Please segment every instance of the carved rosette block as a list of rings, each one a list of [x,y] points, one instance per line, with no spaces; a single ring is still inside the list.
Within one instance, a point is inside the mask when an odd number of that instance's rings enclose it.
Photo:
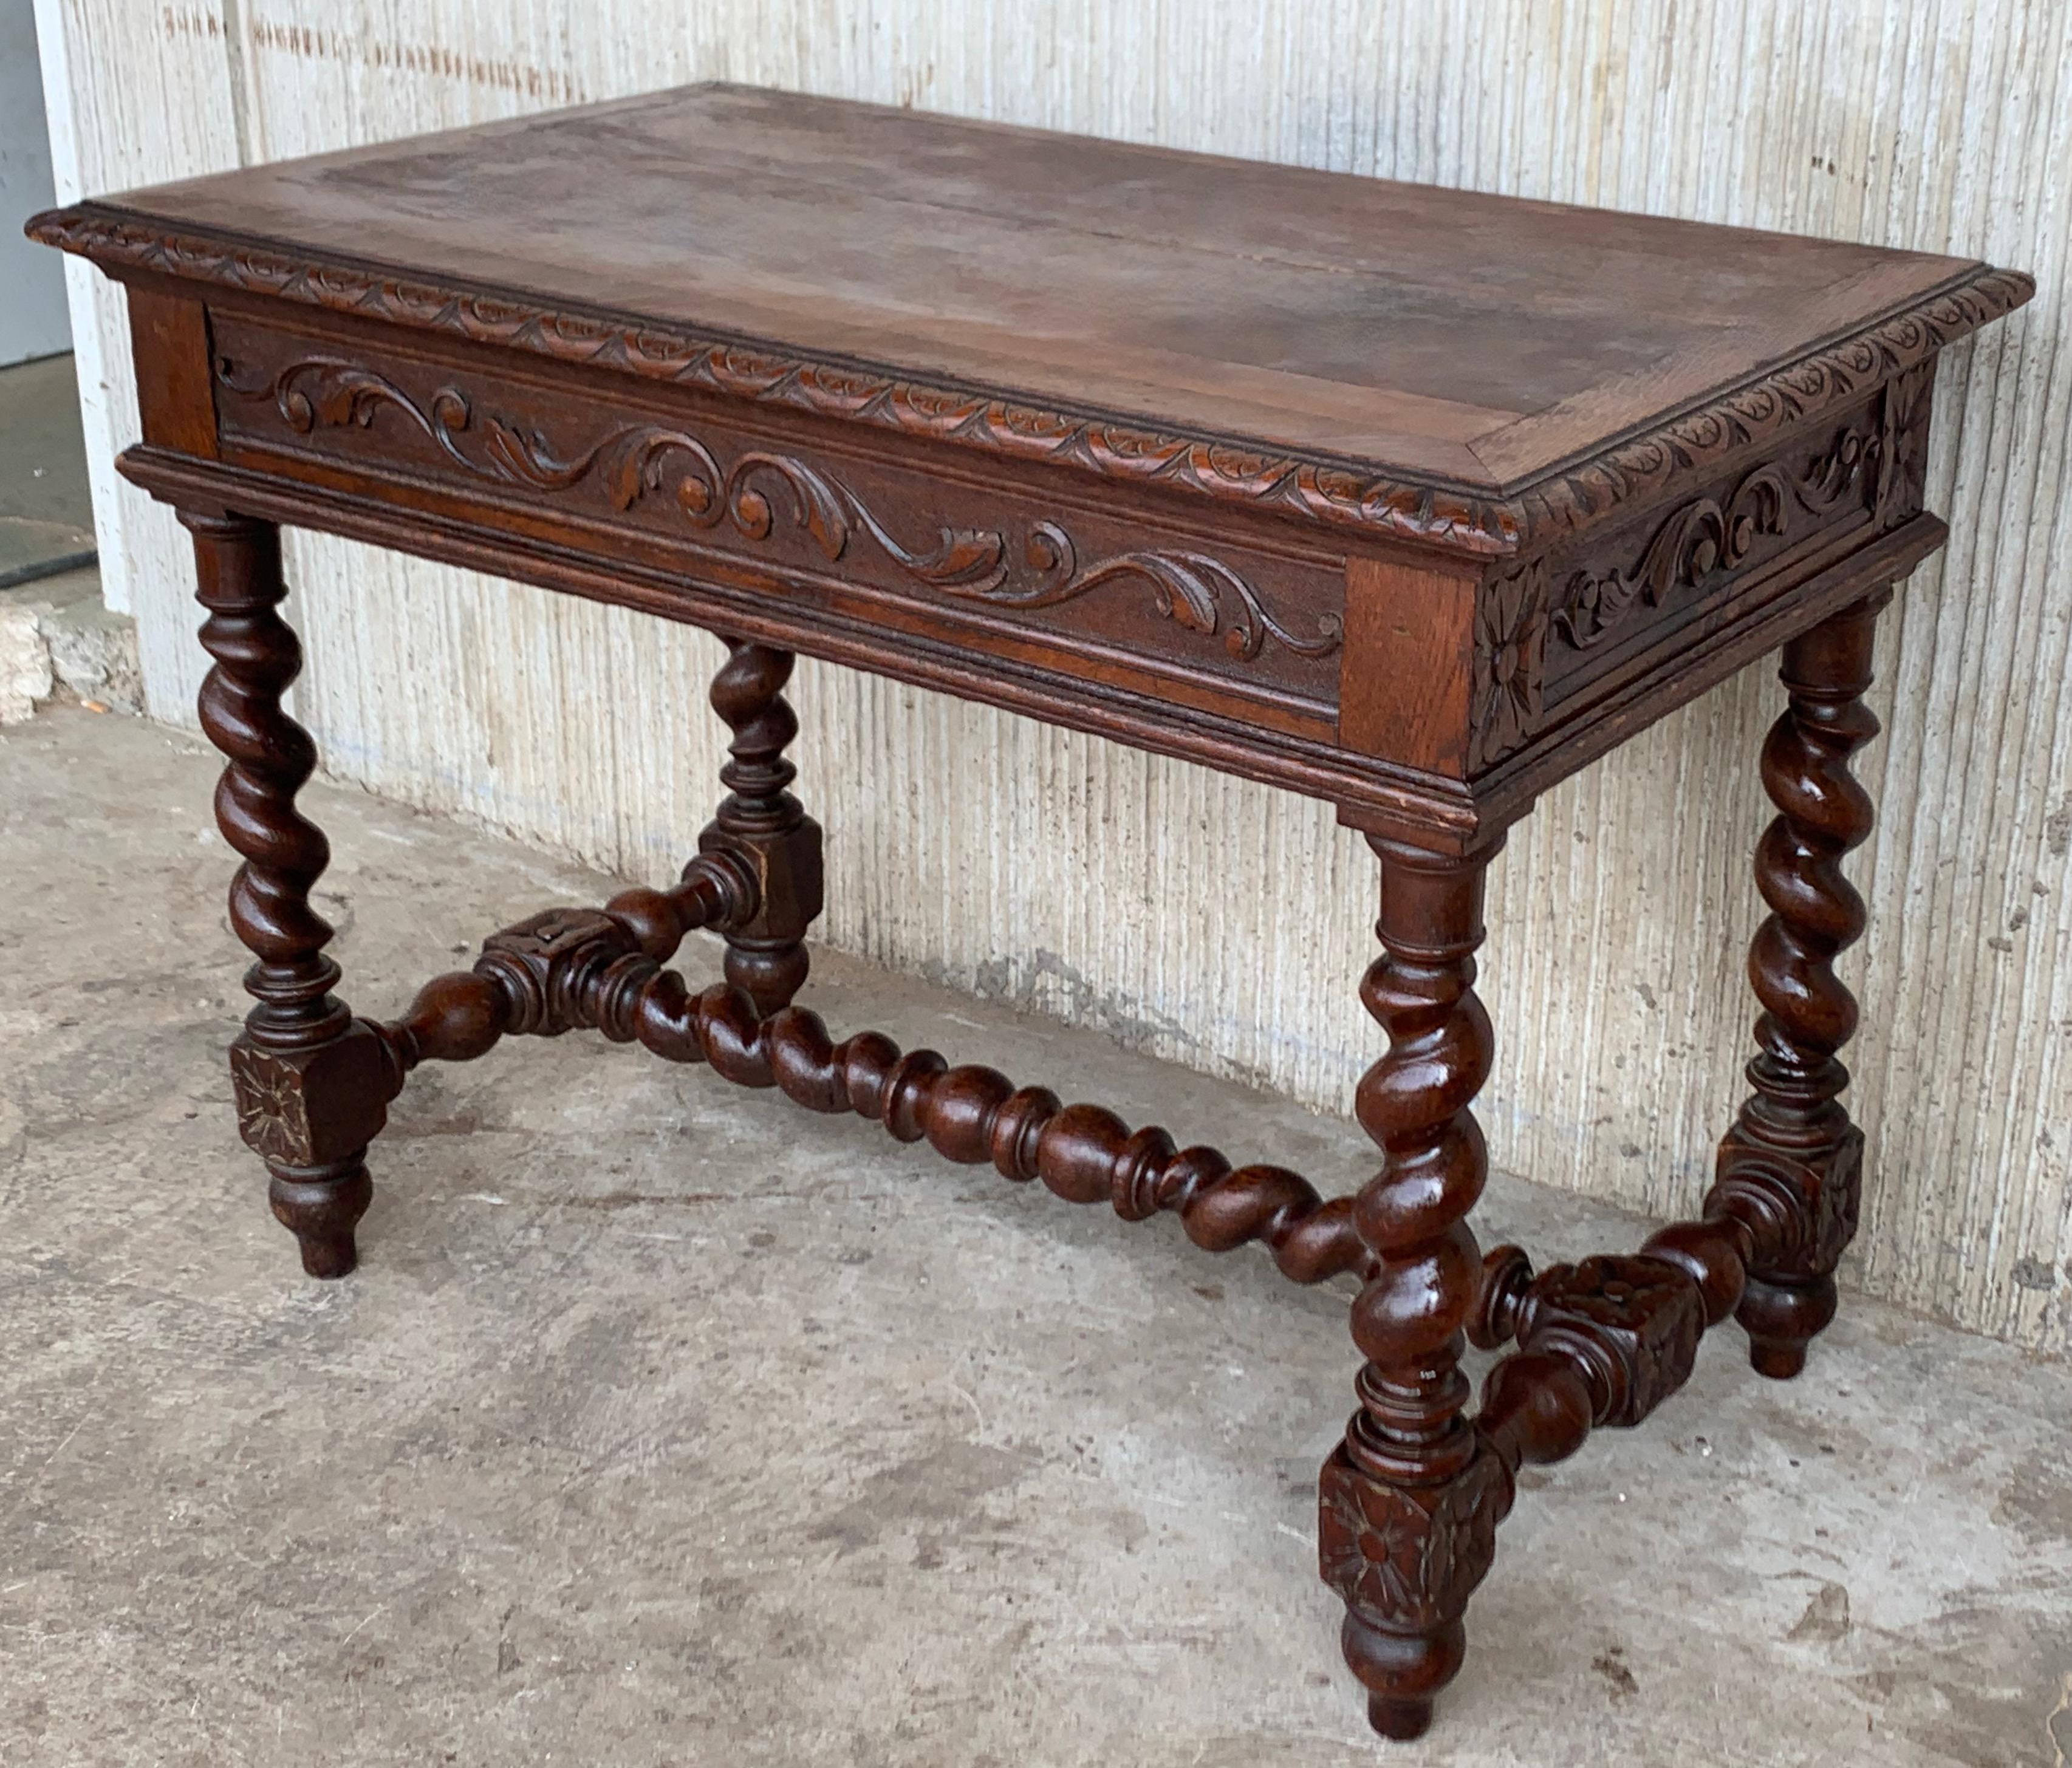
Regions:
[[[266,1162],[269,1170],[269,1203],[276,1219],[297,1236],[306,1273],[326,1278],[347,1275],[354,1265],[354,1228],[372,1200],[372,1183],[364,1161],[368,1145],[385,1125],[385,1102],[390,1094],[384,1051],[373,1027],[356,1020],[338,1038],[311,1047],[273,1050],[256,1044],[247,1032],[233,1042],[228,1053],[240,1137]]]
[[[1834,1268],[1853,1238],[1860,1217],[1864,1133],[1852,1124],[1818,1160],[1800,1159],[1753,1136],[1738,1123],[1722,1138],[1718,1155],[1719,1176],[1714,1194],[1722,1198],[1763,1194],[1768,1210],[1782,1222],[1776,1269],[1794,1264],[1809,1272]]]
[[[1478,1428],[1507,1467],[1559,1461],[1577,1450],[1593,1428],[1635,1426],[1688,1380],[1703,1333],[1732,1310],[1741,1294],[1745,1262],[1758,1238],[1743,1222],[1724,1214],[1703,1221],[1675,1223],[1656,1232],[1638,1256],[1598,1255],[1534,1276],[1529,1260],[1516,1246],[1498,1247],[1486,1257],[1473,1326],[1477,1344],[1493,1350],[1515,1334],[1519,1350],[1494,1366],[1486,1380]]]
[[[1749,1273],[1737,1316],[1749,1334],[1752,1365],[1774,1379],[1790,1379],[1803,1370],[1807,1344],[1833,1320],[1840,1302],[1833,1275],[1859,1224],[1864,1140],[1860,1129],[1847,1125],[1835,1141],[1811,1157],[1802,1157],[1766,1141],[1744,1121],[1730,1129],[1719,1146],[1716,1181],[1708,1202],[1763,1215],[1778,1223],[1774,1259]]]
[[[269,1049],[242,1035],[230,1047],[230,1064],[240,1135],[246,1143],[269,1163],[304,1169],[328,1164],[362,1153],[386,1115],[365,1101],[384,1100],[384,1065],[379,1039],[370,1027],[356,1021],[338,1038],[310,1048]]]
[[[1573,1265],[1553,1265],[1530,1285],[1518,1307],[1516,1332],[1521,1351],[1551,1353],[1567,1357],[1583,1375],[1591,1392],[1594,1426],[1635,1426],[1689,1379],[1706,1324],[1704,1305],[1698,1285],[1687,1272],[1655,1256],[1598,1254]]]
[[[1370,1717],[1377,1732],[1394,1738],[1414,1737],[1429,1725],[1433,1697],[1456,1675],[1465,1655],[1464,1611],[1494,1562],[1497,1527],[1512,1503],[1511,1474],[1487,1442],[1477,1441],[1471,1458],[1454,1475],[1436,1485],[1407,1485],[1374,1478],[1361,1470],[1343,1444],[1327,1460],[1320,1475],[1319,1568],[1322,1578],[1346,1604],[1341,1640],[1348,1664],[1370,1689]]]
[[[1548,575],[1544,558],[1481,586],[1476,605],[1470,713],[1470,771],[1478,772],[1522,746],[1536,733],[1543,715],[1545,647],[1549,623]]]
[[[1496,1529],[1508,1495],[1508,1482],[1498,1458],[1483,1448],[1459,1474],[1440,1485],[1410,1488],[1376,1480],[1360,1472],[1341,1444],[1327,1460],[1320,1478],[1320,1569],[1323,1579],[1368,1622],[1402,1630],[1423,1630],[1460,1618],[1469,1596],[1493,1564]]]
[[[1881,397],[1879,437],[1876,463],[1875,516],[1880,528],[1893,527],[1921,511],[1925,504],[1927,457],[1935,363],[1933,357],[1905,370],[1887,383]]]

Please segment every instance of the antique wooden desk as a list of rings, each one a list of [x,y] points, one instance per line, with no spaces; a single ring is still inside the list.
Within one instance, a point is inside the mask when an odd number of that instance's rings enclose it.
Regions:
[[[47,214],[30,228],[128,284],[144,437],[121,465],[193,530],[211,655],[202,721],[228,759],[216,811],[242,865],[230,896],[257,1003],[230,1053],[241,1128],[313,1276],[347,1273],[385,1107],[420,1062],[481,1057],[504,1035],[586,1029],[887,1130],[1133,1220],[1166,1210],[1207,1250],[1260,1240],[1297,1282],[1356,1272],[1357,1412],[1321,1474],[1321,1571],[1347,1605],[1342,1643],[1382,1733],[1416,1736],[1463,1659],[1466,1604],[1488,1569],[1520,1464],[1568,1455],[1594,1426],[1635,1425],[1687,1378],[1702,1331],[1736,1314],[1762,1375],[1790,1377],[1836,1305],[1832,1273],[1855,1224],[1862,1139],[1838,1100],[1856,1005],[1830,966],[1864,923],[1840,864],[1873,819],[1848,761],[1877,728],[1863,704],[1877,610],[1947,531],[1922,500],[1937,353],[2028,298],[2030,280],[1980,263],[1316,174],[746,90],[705,87],[209,179]],[[838,1041],[794,999],[821,895],[820,831],[787,789],[795,718],[780,693],[799,650],[1326,799],[1379,857],[1380,953],[1360,987],[1388,1042],[1356,1095],[1380,1170],[1329,1202],[1294,1173],[1223,1155],[867,1031]],[[276,539],[281,523],[320,529],[708,626],[731,647],[710,697],[734,734],[725,796],[678,884],[527,919],[385,1023],[349,1011],[310,898],[328,849],[294,804],[314,751],[280,702],[298,668]],[[1735,671],[1780,648],[1787,701],[1762,755],[1778,816],[1758,849],[1757,1054],[1700,1219],[1663,1228],[1640,1251],[1536,1272],[1515,1247],[1482,1254],[1468,1223],[1486,1166],[1471,1103],[1490,1064],[1491,1026],[1473,989],[1485,866],[1537,793]],[[725,935],[725,982],[698,989],[665,964],[694,927]],[[1462,1343],[1515,1344],[1468,1416]]]

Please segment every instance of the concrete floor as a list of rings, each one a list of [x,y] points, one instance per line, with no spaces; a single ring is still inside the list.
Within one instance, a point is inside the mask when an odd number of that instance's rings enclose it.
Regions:
[[[1637,1433],[1601,1433],[1570,1463],[1533,1475],[1473,1611],[1470,1661],[1423,1744],[1375,1743],[1336,1648],[1337,1603],[1314,1577],[1313,1475],[1350,1403],[1344,1293],[1297,1291],[1251,1252],[1212,1260],[1161,1221],[1133,1227],[796,1108],[582,1036],[506,1046],[479,1066],[421,1075],[380,1145],[361,1273],[339,1285],[302,1280],[232,1129],[222,1051],[243,1006],[220,898],[231,866],[205,810],[214,766],[199,745],[139,722],[56,709],[0,736],[0,1762],[49,1764],[1863,1764],[2058,1768],[2072,1751],[2072,1373],[1852,1298],[1800,1384],[1757,1381],[1732,1328],[1708,1345],[1692,1386]],[[495,927],[548,903],[601,902],[610,881],[345,790],[306,795],[339,854],[323,894],[356,1002],[386,1014]],[[828,956],[809,990],[837,1029],[870,1024],[1349,1186],[1371,1162],[1354,1128]],[[1547,1254],[1636,1246],[1645,1228],[1607,1210],[1498,1179],[1480,1221]]]

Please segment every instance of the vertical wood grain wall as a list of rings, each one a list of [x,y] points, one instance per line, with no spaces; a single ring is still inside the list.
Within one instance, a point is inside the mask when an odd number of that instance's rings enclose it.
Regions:
[[[1952,521],[1953,545],[1906,589],[1881,642],[1876,705],[1887,734],[1864,760],[1884,820],[1854,868],[1872,906],[1872,942],[1845,967],[1868,1001],[1852,1098],[1871,1129],[1873,1177],[1852,1277],[1900,1302],[2053,1353],[2072,1346],[2072,716],[2068,678],[2067,246],[2072,224],[2072,9],[2057,0],[38,0],[64,194],[89,193],[706,77],[768,84],[1371,174],[1986,257],[2036,273],[2035,304],[1945,363],[1930,500]],[[1371,861],[1322,808],[916,691],[804,665],[799,674],[804,789],[832,840],[828,940],[889,964],[1101,1028],[1131,1044],[1338,1109],[1379,1042],[1353,992],[1371,949]],[[1765,813],[1753,760],[1778,692],[1761,669],[1731,683],[1544,801],[1500,865],[1486,977],[1502,1046],[1486,1115],[1502,1166],[1659,1213],[1688,1210],[1739,1090],[1749,1014],[1741,957],[1757,916],[1746,859]],[[672,874],[708,810],[718,748],[701,702],[713,641],[621,612],[304,537],[290,553],[310,668],[297,701],[336,772],[421,806],[459,812],[649,878]],[[179,530],[109,470],[134,423],[119,297],[72,269],[110,598],[138,618],[154,712],[186,722],[200,667]]]

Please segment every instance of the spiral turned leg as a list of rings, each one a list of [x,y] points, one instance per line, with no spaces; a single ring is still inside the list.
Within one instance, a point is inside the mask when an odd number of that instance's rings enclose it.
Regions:
[[[1752,946],[1748,972],[1762,1009],[1754,1029],[1758,1052],[1746,1071],[1754,1091],[1720,1146],[1714,1199],[1766,1202],[1786,1228],[1778,1256],[1750,1268],[1737,1317],[1749,1334],[1752,1365],[1762,1375],[1786,1379],[1803,1368],[1807,1345],[1836,1312],[1835,1269],[1857,1225],[1863,1138],[1838,1099],[1850,1078],[1837,1055],[1857,1026],[1857,1002],[1832,968],[1836,956],[1860,937],[1866,923],[1864,903],[1841,872],[1842,857],[1868,837],[1875,820],[1869,796],[1849,773],[1850,754],[1877,734],[1879,725],[1860,697],[1870,682],[1873,625],[1889,590],[1846,609],[1785,647],[1782,672],[1790,704],[1766,738],[1761,763],[1765,784],[1779,813],[1760,841],[1754,865],[1758,888],[1770,911]]]
[[[796,717],[782,693],[796,661],[789,651],[729,639],[730,657],[711,684],[710,705],[733,732],[729,761],[720,777],[729,790],[712,823],[700,836],[701,853],[730,854],[744,864],[756,882],[756,913],[726,928],[724,967],[728,982],[746,993],[765,1017],[788,1005],[807,977],[809,963],[803,937],[822,907],[821,831],[787,789],[796,772],[782,753],[799,732]]]
[[[323,950],[334,931],[309,905],[310,891],[330,861],[324,834],[297,811],[294,800],[315,766],[311,738],[282,710],[281,697],[301,668],[298,642],[274,610],[285,596],[276,528],[242,517],[189,512],[181,518],[194,534],[201,603],[208,611],[200,641],[216,662],[199,695],[202,727],[228,761],[216,793],[216,816],[224,837],[244,858],[229,892],[232,927],[256,959],[244,982],[256,1002],[229,1053],[241,1135],[269,1166],[273,1211],[297,1236],[306,1272],[318,1277],[343,1277],[356,1264],[355,1227],[372,1196],[364,1152],[384,1122],[387,1092],[380,1040],[330,992],[340,972]]]
[[[1386,952],[1364,978],[1362,999],[1387,1032],[1391,1047],[1359,1083],[1357,1116],[1383,1151],[1382,1170],[1357,1196],[1353,1226],[1377,1265],[1352,1309],[1352,1335],[1367,1360],[1356,1383],[1360,1406],[1321,1476],[1321,1572],[1348,1606],[1342,1637],[1348,1663],[1369,1692],[1370,1719],[1385,1737],[1414,1738],[1429,1725],[1434,1695],[1455,1675],[1465,1656],[1465,1606],[1492,1561],[1496,1523],[1510,1501],[1510,1476],[1500,1458],[1461,1415],[1470,1390],[1457,1363],[1481,1282],[1477,1242],[1465,1219],[1482,1190],[1487,1167],[1482,1133],[1469,1107],[1490,1068],[1491,1027],[1472,987],[1481,938],[1483,874],[1493,848],[1467,858],[1442,857],[1375,841],[1383,872],[1379,934]]]

